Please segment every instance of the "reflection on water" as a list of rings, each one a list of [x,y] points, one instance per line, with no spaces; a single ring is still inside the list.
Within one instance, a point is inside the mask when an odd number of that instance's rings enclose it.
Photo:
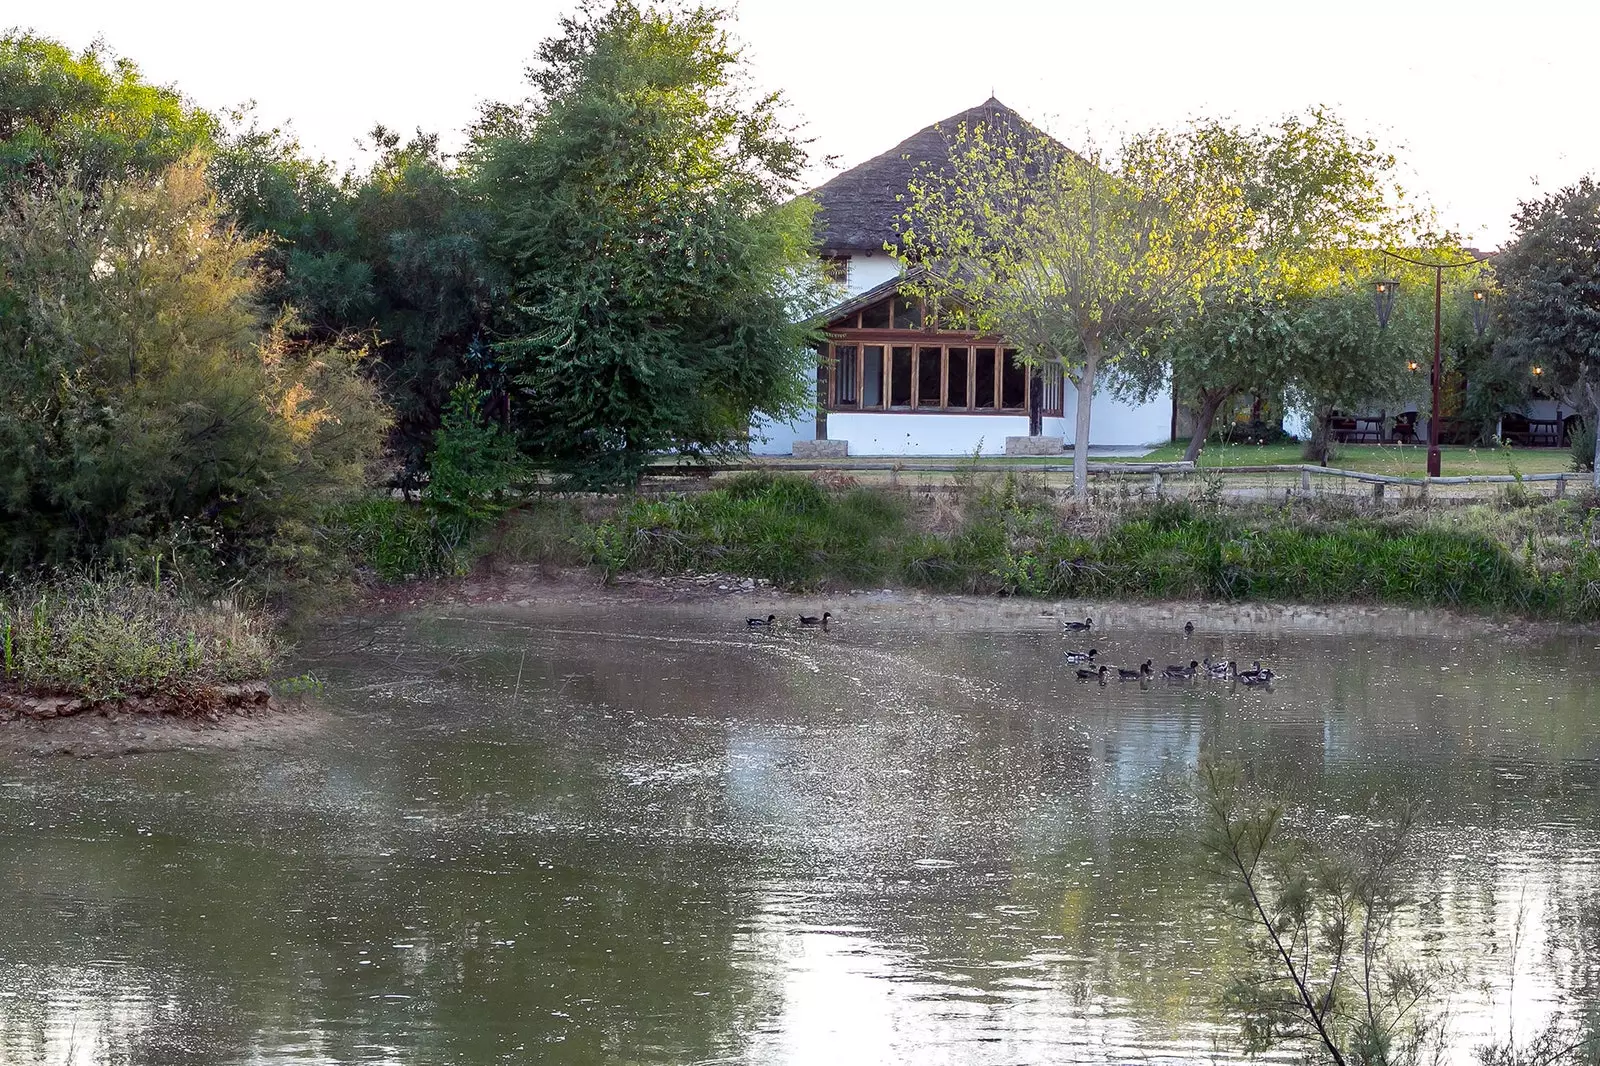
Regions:
[[[1061,663],[1059,633],[930,631],[880,624],[754,634],[702,611],[663,608],[458,619],[381,619],[334,630],[304,664],[328,676],[337,724],[312,739],[269,751],[164,754],[107,762],[0,762],[0,1061],[81,1063],[875,1063],[1233,1059],[1231,1034],[1211,1005],[1240,939],[1198,857],[1183,774],[1204,752],[1229,753],[1297,797],[1301,816],[1353,827],[1374,797],[1420,795],[1429,803],[1410,874],[1419,903],[1406,935],[1436,957],[1473,961],[1450,1006],[1462,1051],[1515,1016],[1524,1033],[1565,996],[1600,990],[1600,672],[1592,638],[1510,647],[1502,641],[1288,636],[1258,641],[1130,632],[1095,635],[1113,661],[1266,658],[1288,678],[1269,692],[1216,683],[1079,686]],[[1524,930],[1513,967],[1509,942],[1520,913]]]

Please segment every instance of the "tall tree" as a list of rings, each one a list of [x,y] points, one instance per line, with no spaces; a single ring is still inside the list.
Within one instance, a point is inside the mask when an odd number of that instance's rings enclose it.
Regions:
[[[1127,370],[1138,391],[1147,396],[1168,379],[1179,397],[1196,404],[1196,425],[1185,458],[1196,459],[1218,411],[1237,395],[1281,394],[1298,364],[1292,335],[1296,314],[1313,298],[1339,285],[1344,271],[1363,264],[1345,249],[1404,241],[1420,222],[1394,178],[1398,160],[1373,138],[1354,133],[1331,111],[1315,109],[1304,115],[1290,115],[1273,128],[1251,131],[1237,154],[1240,184],[1249,209],[1249,228],[1242,254],[1233,258],[1231,270],[1206,289],[1194,311],[1150,360],[1128,362]]]
[[[291,321],[263,316],[254,261],[259,246],[226,226],[200,166],[191,162],[170,168],[158,178],[109,182],[89,192],[71,184],[28,191],[0,221],[0,394],[8,399],[0,409],[0,567],[162,555],[229,567],[296,566],[296,553],[315,550],[310,526],[319,510],[363,490],[384,429],[386,414],[356,364],[360,353],[303,342]]]
[[[805,161],[804,145],[780,119],[781,97],[750,93],[746,68],[720,9],[655,7],[622,1],[587,5],[541,46],[529,75],[535,96],[524,104],[489,108],[474,132],[472,154],[479,190],[492,214],[490,253],[507,280],[509,313],[497,349],[512,383],[511,417],[528,454],[581,483],[613,484],[633,479],[654,454],[670,448],[690,457],[723,453],[745,436],[753,413],[789,418],[806,407],[816,364],[806,320],[827,292],[812,250],[812,205],[793,198]]]
[[[1202,290],[1225,272],[1249,233],[1249,208],[1241,179],[1241,154],[1248,146],[1237,129],[1199,122],[1182,131],[1142,134],[1125,140],[1114,155],[1094,147],[1076,154],[1036,131],[1004,124],[952,130],[949,164],[927,169],[913,182],[899,257],[927,268],[924,281],[914,287],[947,318],[1010,339],[1033,365],[1055,363],[1077,387],[1073,485],[1079,498],[1087,495],[1087,462],[1093,397],[1105,363],[1140,356],[1193,304]]]
[[[1581,407],[1589,424],[1600,428],[1600,187],[1590,175],[1575,184],[1545,196],[1522,202],[1513,219],[1514,239],[1494,263],[1494,273],[1503,295],[1498,318],[1502,344],[1509,358],[1541,365],[1544,377],[1576,407]],[[1596,434],[1595,488],[1600,489],[1600,435]]]
[[[329,344],[352,339],[370,348],[376,357],[371,366],[396,417],[390,443],[405,475],[418,475],[451,388],[470,375],[499,394],[504,392],[487,355],[498,288],[484,251],[485,211],[471,200],[463,178],[434,135],[419,133],[407,140],[380,126],[369,137],[378,155],[369,170],[340,175],[331,164],[308,157],[289,133],[240,121],[222,142],[210,165],[211,178],[243,228],[266,239],[261,259],[269,280],[268,298],[278,306],[292,307],[315,337]]]
[[[84,190],[95,190],[106,180],[152,175],[213,143],[218,127],[215,117],[184,99],[176,90],[147,82],[133,62],[110,54],[99,42],[76,54],[57,41],[25,33],[12,33],[0,38],[0,191],[23,185],[37,186],[59,175],[71,174]]]

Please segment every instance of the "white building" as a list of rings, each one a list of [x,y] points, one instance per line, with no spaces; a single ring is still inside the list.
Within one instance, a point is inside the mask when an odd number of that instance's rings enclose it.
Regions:
[[[843,441],[852,456],[949,456],[1004,453],[1007,437],[1039,436],[1062,439],[1070,449],[1076,408],[1075,390],[1063,385],[1059,371],[1029,373],[1003,338],[925,328],[919,302],[901,295],[902,267],[884,248],[898,239],[910,183],[918,168],[948,158],[948,136],[963,125],[1025,123],[1021,117],[991,97],[986,103],[923,129],[894,148],[834,177],[811,194],[818,200],[821,252],[842,283],[842,301],[824,316],[828,340],[819,376],[816,417],[788,425],[759,422],[752,427],[751,451],[756,454],[790,454],[796,441]],[[1126,402],[1108,393],[1096,393],[1090,445],[1124,447],[1165,443],[1175,435],[1175,409],[1170,392],[1144,404]]]

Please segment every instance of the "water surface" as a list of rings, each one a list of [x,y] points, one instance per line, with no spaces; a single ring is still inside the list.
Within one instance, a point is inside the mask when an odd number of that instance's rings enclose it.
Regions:
[[[1592,637],[1509,643],[1503,636],[1183,635],[1176,626],[1095,634],[1111,661],[1265,658],[1289,677],[1269,693],[1222,684],[1081,686],[1071,679],[1054,619],[999,629],[862,617],[819,631],[750,632],[713,608],[647,607],[354,619],[302,649],[303,665],[328,678],[329,727],[288,747],[91,760],[0,761],[0,1061],[177,1063],[975,1063],[1230,1060],[1237,1041],[1213,1005],[1240,942],[1198,851],[1184,772],[1207,752],[1234,757],[1296,798],[1296,818],[1355,831],[1372,807],[1406,795],[1428,803],[1406,873],[1418,901],[1406,934],[1421,951],[1471,967],[1449,1002],[1460,1054],[1516,1017],[1523,1032],[1568,998],[1600,989],[1600,656]]]

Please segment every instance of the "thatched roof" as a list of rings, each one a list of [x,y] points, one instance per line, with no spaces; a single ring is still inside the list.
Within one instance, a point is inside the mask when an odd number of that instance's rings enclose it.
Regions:
[[[950,141],[964,124],[968,127],[1010,125],[1032,132],[1033,128],[1020,115],[992,97],[981,104],[922,129],[893,148],[832,178],[810,194],[820,205],[818,216],[819,238],[824,251],[881,250],[886,243],[897,243],[901,232],[900,216],[905,212],[909,184],[923,164],[939,167],[948,159]]]

